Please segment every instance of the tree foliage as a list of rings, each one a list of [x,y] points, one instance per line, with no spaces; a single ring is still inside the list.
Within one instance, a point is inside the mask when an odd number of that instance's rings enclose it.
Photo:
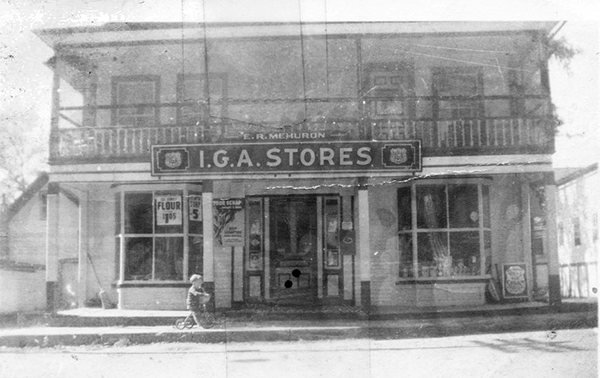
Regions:
[[[41,172],[46,170],[46,165],[48,146],[48,139],[44,128],[37,118],[36,114],[31,111],[19,111],[5,110],[0,115],[0,194],[7,203],[14,201]]]
[[[546,59],[552,60],[553,59],[559,62],[566,70],[570,70],[570,62],[575,56],[581,52],[580,50],[574,47],[567,41],[565,37],[563,37],[556,39],[544,38],[543,42],[545,46],[546,55]]]
[[[545,35],[542,39],[542,45],[543,43],[545,53],[544,60],[548,61],[555,60],[560,63],[565,70],[570,73],[570,63],[575,56],[581,52],[580,50],[574,47],[567,41],[565,37],[555,38],[549,38]],[[564,122],[558,114],[557,109],[554,103],[551,104],[549,123],[549,131],[551,131],[553,135],[557,134],[560,126],[564,124]]]

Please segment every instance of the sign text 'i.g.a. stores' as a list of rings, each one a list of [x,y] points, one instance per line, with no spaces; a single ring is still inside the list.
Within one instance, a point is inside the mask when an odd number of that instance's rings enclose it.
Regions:
[[[251,143],[223,144],[168,145],[152,146],[152,175],[159,175],[273,173],[331,172],[374,172],[421,171],[421,154],[420,141],[373,141],[363,142],[341,141],[337,142],[327,141],[305,142]]]

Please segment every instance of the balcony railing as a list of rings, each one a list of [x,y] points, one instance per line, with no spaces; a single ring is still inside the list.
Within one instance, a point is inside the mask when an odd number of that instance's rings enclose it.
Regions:
[[[56,163],[70,163],[100,161],[149,161],[152,144],[234,143],[245,141],[244,135],[262,133],[264,139],[281,137],[281,133],[300,139],[314,135],[321,137],[349,140],[421,140],[424,156],[488,154],[513,154],[552,153],[554,139],[547,120],[518,118],[454,120],[435,121],[431,120],[371,120],[309,121],[290,126],[239,123],[229,122],[182,125],[134,127],[82,127],[54,130],[51,139],[51,162]]]

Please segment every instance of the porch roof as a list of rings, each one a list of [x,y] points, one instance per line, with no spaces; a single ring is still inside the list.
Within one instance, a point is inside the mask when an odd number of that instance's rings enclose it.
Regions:
[[[400,35],[465,34],[504,33],[536,31],[551,35],[562,24],[558,21],[480,22],[433,21],[423,22],[333,22],[283,23],[279,22],[265,23],[202,23],[198,22],[188,23],[131,23],[127,22],[109,23],[100,26],[46,29],[41,29],[34,31],[46,44],[53,48],[59,45],[91,45],[108,43],[117,41],[122,42],[158,41],[208,38],[212,39],[262,37],[311,36],[327,35],[331,37],[346,35]]]

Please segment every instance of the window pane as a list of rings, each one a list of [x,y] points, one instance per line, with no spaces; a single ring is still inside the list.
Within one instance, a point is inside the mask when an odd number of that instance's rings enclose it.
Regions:
[[[491,227],[490,222],[490,206],[489,187],[486,185],[482,185],[483,207],[483,225],[486,229]]]
[[[156,211],[156,233],[164,234],[165,233],[183,233],[183,209],[182,194],[181,190],[176,192],[158,192],[154,195]]]
[[[470,99],[465,97],[473,97],[483,93],[479,83],[479,70],[472,70],[459,68],[454,70],[442,70],[434,74],[434,79],[437,95],[442,97],[463,96],[463,98],[446,98],[438,103],[439,110],[438,117],[444,119],[455,118],[474,118],[478,117],[481,104],[478,99]]]
[[[398,189],[398,221],[399,231],[408,230],[412,230],[412,218],[411,195],[411,187],[406,187]]]
[[[417,185],[417,212],[418,216],[417,223],[417,227],[422,229],[424,228],[428,229],[443,228],[447,228],[446,201],[446,187],[441,185],[433,186],[423,186]]]
[[[272,201],[270,205],[270,214],[272,214],[269,224],[270,228],[271,247],[278,255],[285,255],[290,253],[291,249],[291,244],[290,235],[291,233],[289,216],[290,212],[286,202],[282,201]]]
[[[479,232],[450,232],[450,248],[453,266],[453,274],[456,275],[463,276],[480,275],[480,249]]]
[[[188,269],[188,277],[194,274],[203,274],[203,240],[202,236],[189,236],[189,246]]]
[[[183,82],[182,89],[182,97],[179,101],[186,102],[191,102],[189,101],[195,102],[200,100],[204,98],[204,87],[203,80],[199,78],[195,79],[186,78]]]
[[[148,81],[121,81],[116,84],[116,99],[117,105],[130,105],[131,107],[116,109],[117,113],[117,124],[120,125],[150,126],[155,124],[156,120],[155,114],[156,108],[152,106],[141,106],[141,104],[154,104],[157,99],[157,87],[154,81],[146,80]]]
[[[152,193],[125,193],[125,233],[130,234],[150,234],[153,232],[152,227]]]
[[[438,272],[433,273],[434,268],[437,269],[436,264],[436,259],[448,253],[447,251],[448,235],[446,232],[428,232],[426,233],[419,233],[417,238],[418,246],[418,256],[419,276],[435,276]]]
[[[574,245],[577,246],[581,245],[581,231],[580,222],[579,218],[573,218],[574,238]]]
[[[117,193],[115,196],[115,234],[120,234],[121,232],[121,193]]]
[[[183,237],[172,237],[164,238],[160,238],[156,238],[155,245],[155,268],[154,280],[183,280]]]
[[[121,255],[120,250],[121,248],[120,243],[121,239],[118,235],[115,239],[115,275],[114,279],[116,280],[120,279],[120,257]]]
[[[484,259],[485,257],[484,264],[485,274],[491,274],[492,272],[492,259],[491,261],[492,249],[491,236],[491,232],[489,231],[484,231]]]
[[[400,265],[400,277],[404,278],[413,277],[413,259],[412,234],[401,234],[399,237],[399,243]]]
[[[149,82],[142,81],[138,82],[124,82],[118,83],[118,88],[117,101],[119,105],[132,104],[154,103],[155,99],[155,89],[154,82]]]
[[[340,248],[339,233],[340,228],[339,219],[339,201],[336,199],[326,199],[324,206],[325,219],[324,226],[324,241],[325,247],[329,250],[337,250]]]
[[[462,95],[466,96],[478,94],[478,72],[461,72],[443,71],[436,75],[436,83],[439,96],[444,96]]]
[[[450,228],[479,228],[479,222],[478,191],[477,185],[449,185],[448,189],[449,207],[449,218]]]
[[[125,280],[150,280],[152,273],[152,237],[138,237],[136,238],[126,238],[125,245]]]

